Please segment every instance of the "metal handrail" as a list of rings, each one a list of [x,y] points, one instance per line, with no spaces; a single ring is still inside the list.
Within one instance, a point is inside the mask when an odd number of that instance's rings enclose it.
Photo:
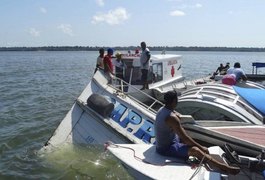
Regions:
[[[120,85],[116,85],[115,83],[114,87],[112,83],[112,86],[118,91],[119,91],[124,94],[131,97],[133,99],[139,103],[144,106],[149,110],[151,110],[155,112],[158,112],[152,108],[156,103],[160,104],[162,107],[164,104],[162,102],[156,99],[148,94],[133,86],[122,79],[119,78],[115,76],[113,76],[114,81],[115,80],[119,80],[120,81]],[[127,92],[124,91],[124,87],[126,87],[131,88],[135,90],[135,91],[140,93],[149,98],[154,101],[153,102],[150,106],[148,106],[132,96]]]

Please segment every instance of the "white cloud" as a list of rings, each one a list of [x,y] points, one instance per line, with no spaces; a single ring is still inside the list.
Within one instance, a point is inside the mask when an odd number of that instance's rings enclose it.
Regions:
[[[42,7],[40,7],[40,12],[44,14],[48,13],[47,12],[46,8]]]
[[[171,14],[169,15],[174,16],[185,16],[186,14],[182,11],[176,10],[169,13]]]
[[[40,35],[40,31],[38,31],[34,28],[30,28],[29,31],[30,35],[34,36],[35,37],[41,36]]]
[[[105,22],[111,25],[115,25],[119,24],[128,19],[130,15],[127,12],[125,8],[120,7],[113,10],[111,10],[107,13],[105,13],[93,16],[92,23],[97,24],[95,23]]]
[[[68,35],[73,36],[74,35],[72,30],[72,26],[69,24],[60,24],[57,28],[59,29],[64,33]]]
[[[197,8],[202,8],[202,4],[197,3],[194,7]]]
[[[191,5],[183,4],[177,7],[180,9],[195,9],[202,8],[202,4],[198,3],[197,4]]]
[[[104,6],[105,5],[104,0],[96,0],[96,3],[100,6]]]

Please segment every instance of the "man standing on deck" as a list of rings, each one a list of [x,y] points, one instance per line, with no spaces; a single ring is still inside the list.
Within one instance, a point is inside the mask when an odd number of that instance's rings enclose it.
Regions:
[[[143,84],[143,88],[142,86],[141,90],[148,89],[149,89],[148,85],[148,81],[147,81],[149,69],[150,63],[150,57],[151,57],[149,49],[146,47],[146,43],[145,42],[141,42],[142,53],[140,57],[141,69],[142,75],[141,79]]]
[[[196,156],[199,160],[206,159],[203,161],[211,166],[216,167],[225,172],[229,174],[238,174],[241,170],[237,167],[233,167],[223,163],[217,160],[210,156],[207,148],[202,146],[195,141],[188,135],[184,129],[181,124],[179,114],[175,110],[178,101],[177,92],[173,91],[168,91],[170,92],[165,93],[164,98],[165,102],[165,106],[160,109],[157,114],[154,126],[155,130],[156,146],[156,151],[161,155],[174,157],[186,159],[190,156]]]
[[[104,48],[100,48],[99,51],[99,55],[97,59],[96,66],[96,68],[94,72],[95,74],[98,68],[104,69],[104,62],[103,64],[104,55],[105,51]]]
[[[104,66],[104,70],[106,77],[107,75],[108,80],[108,84],[111,84],[112,82],[112,75],[114,75],[113,70],[112,58],[113,52],[114,52],[112,48],[109,48],[107,51],[107,55],[105,56],[103,60]]]

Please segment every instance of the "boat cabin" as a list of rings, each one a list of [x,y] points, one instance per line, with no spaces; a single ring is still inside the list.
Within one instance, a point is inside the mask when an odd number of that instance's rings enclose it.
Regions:
[[[148,76],[148,80],[149,86],[150,89],[160,87],[164,87],[169,86],[174,82],[182,81],[183,79],[181,66],[182,62],[181,57],[180,55],[176,55],[162,54],[160,55],[152,55],[150,59],[150,68]],[[129,84],[134,86],[135,87],[140,88],[142,85],[141,77],[142,75],[141,71],[140,56],[136,56],[122,55],[121,59],[125,64],[126,65],[123,71],[123,75],[124,79],[123,80]],[[113,58],[114,71],[116,71],[115,64],[116,58]]]

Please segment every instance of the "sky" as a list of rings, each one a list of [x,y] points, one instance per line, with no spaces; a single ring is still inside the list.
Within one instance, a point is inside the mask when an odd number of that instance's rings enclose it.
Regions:
[[[145,41],[148,46],[196,46],[219,47],[265,47],[265,25],[264,21],[265,15],[265,0],[0,0],[0,47],[29,46],[29,47],[50,46],[139,46],[141,41]]]

